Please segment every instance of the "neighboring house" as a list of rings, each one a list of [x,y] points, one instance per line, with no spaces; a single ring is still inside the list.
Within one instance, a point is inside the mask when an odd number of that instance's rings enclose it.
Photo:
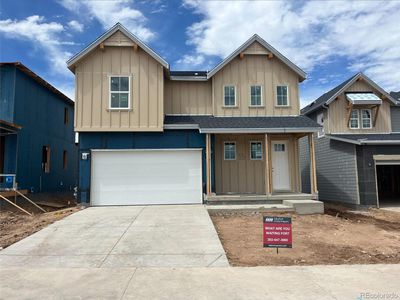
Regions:
[[[197,71],[171,71],[167,62],[118,23],[75,56],[68,61],[68,67],[76,76],[76,96],[75,129],[79,134],[79,197],[81,202],[96,205],[191,203],[223,199],[224,195],[245,199],[286,199],[301,192],[301,180],[299,164],[298,138],[310,135],[319,130],[318,124],[306,117],[300,116],[299,83],[305,79],[305,73],[257,35],[255,35],[209,72]],[[309,195],[299,195],[309,199],[316,199],[317,193],[315,184]]]
[[[366,206],[378,206],[395,201],[400,202],[400,114],[397,100],[365,75],[358,73],[320,97],[309,105],[302,109],[302,114],[311,118],[323,126],[323,130],[319,132],[315,142],[315,147],[317,166],[317,176],[319,195],[321,200],[342,202],[355,205]],[[302,165],[303,175],[308,173],[308,165],[305,159]],[[309,182],[303,180],[303,191],[309,190]],[[308,154],[307,149],[301,147],[303,156]]]
[[[45,192],[72,191],[77,183],[77,147],[74,143],[73,119],[74,115],[74,102],[18,61],[8,63],[0,63],[0,174],[16,174],[16,180],[19,189],[26,189],[33,193]],[[0,187],[12,187],[6,178],[0,177]]]
[[[400,91],[398,92],[390,92],[390,94],[398,103],[398,105],[396,106],[392,106],[391,109],[391,116],[392,132],[400,133]]]

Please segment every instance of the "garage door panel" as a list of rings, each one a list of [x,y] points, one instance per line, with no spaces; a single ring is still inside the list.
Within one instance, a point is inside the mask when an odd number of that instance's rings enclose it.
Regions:
[[[92,166],[91,201],[92,205],[125,205],[191,203],[202,203],[202,195],[201,151],[197,150],[141,150],[127,151],[93,151]]]

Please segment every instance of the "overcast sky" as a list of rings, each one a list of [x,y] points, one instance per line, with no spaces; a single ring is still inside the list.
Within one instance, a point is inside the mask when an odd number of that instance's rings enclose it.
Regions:
[[[308,73],[308,79],[300,84],[302,106],[311,101],[357,72],[362,71],[388,91],[400,90],[400,1],[285,1],[199,1],[193,0],[171,1],[157,0],[149,1],[117,0],[113,1],[101,0],[84,1],[74,0],[0,0],[0,60],[21,62],[72,98],[74,86],[73,75],[66,67],[65,61],[119,21],[169,62],[172,70],[209,70],[249,38],[255,32]]]

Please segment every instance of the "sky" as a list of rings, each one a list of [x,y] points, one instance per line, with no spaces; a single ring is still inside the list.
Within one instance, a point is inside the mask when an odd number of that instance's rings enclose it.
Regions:
[[[253,1],[141,0],[0,0],[0,62],[19,61],[73,99],[74,95],[74,75],[66,68],[66,61],[115,24],[119,22],[146,43],[169,63],[172,70],[210,70],[256,32],[260,36],[307,73],[307,79],[300,84],[302,107],[357,72],[363,72],[387,91],[400,91],[400,1]]]

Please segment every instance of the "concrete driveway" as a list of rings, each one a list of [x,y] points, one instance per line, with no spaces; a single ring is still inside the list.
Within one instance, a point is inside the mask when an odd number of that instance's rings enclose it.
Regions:
[[[10,267],[63,268],[168,267],[218,267],[229,266],[225,253],[206,209],[201,205],[186,205],[172,206],[141,206],[119,207],[93,207],[85,209],[65,218],[18,242],[0,252],[0,268]]]

